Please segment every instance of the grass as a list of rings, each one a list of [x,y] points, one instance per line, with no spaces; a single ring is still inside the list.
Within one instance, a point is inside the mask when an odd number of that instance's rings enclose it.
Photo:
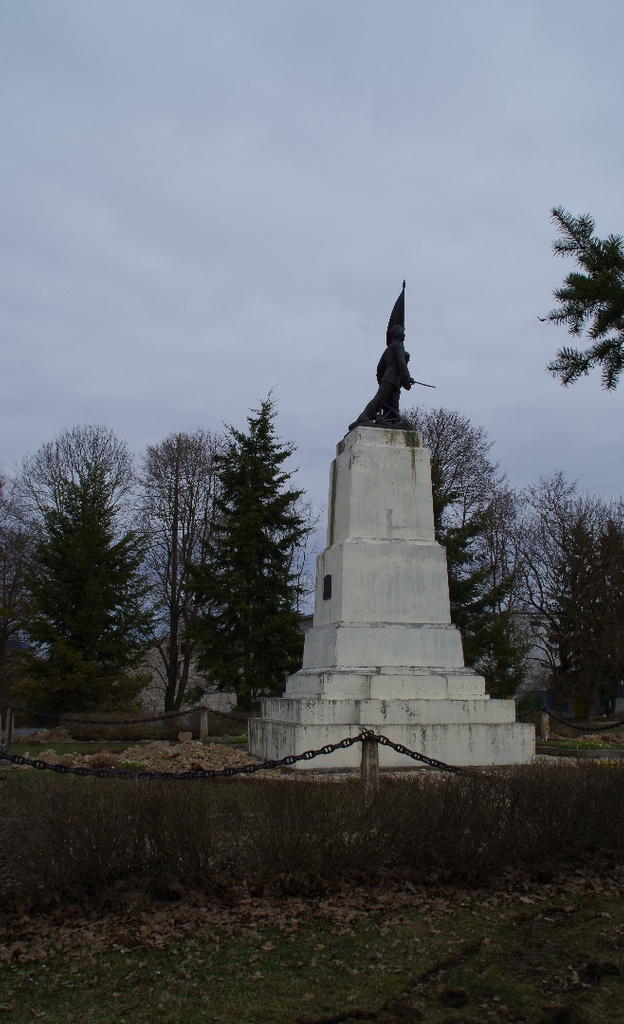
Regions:
[[[10,749],[10,753],[22,755],[29,754],[31,758],[37,758],[45,750],[52,750],[59,755],[76,753],[81,754],[93,754],[105,751],[121,752],[131,745],[129,741],[72,741],[67,742],[33,743],[34,742],[12,743]]]
[[[550,746],[568,749],[586,749],[613,750],[613,743],[606,743],[599,740],[588,740],[558,739],[556,740],[548,741]],[[624,735],[621,742],[624,744]]]
[[[50,927],[42,938],[32,920],[22,927],[31,937],[15,941],[9,962],[0,964],[0,1009],[16,1024],[42,1019],[61,1024],[129,1024],[230,1022],[238,1024],[314,1024],[372,1020],[385,1024],[424,1021],[434,1024],[480,1024],[484,1021],[539,1024],[621,1024],[624,993],[624,913],[621,886],[589,875],[531,890],[494,892],[453,889],[431,891],[407,887],[369,893],[345,890],[333,900],[273,902],[246,896],[236,908],[212,908],[206,922],[198,918],[197,900],[174,907],[175,927],[158,932],[172,905],[150,906],[133,923],[123,918],[65,922],[72,931],[71,946],[55,952],[55,929]]]

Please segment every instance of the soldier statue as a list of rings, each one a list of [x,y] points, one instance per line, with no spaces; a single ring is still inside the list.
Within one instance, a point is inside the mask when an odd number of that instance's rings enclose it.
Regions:
[[[410,390],[413,384],[419,383],[412,378],[408,370],[409,354],[404,347],[405,330],[404,325],[404,307],[405,285],[404,280],[401,293],[394,306],[389,320],[386,335],[386,348],[379,361],[377,368],[378,390],[374,397],[367,405],[356,421],[349,425],[350,430],[357,426],[385,427],[390,429],[413,430],[413,425],[400,414],[399,403],[401,389]]]

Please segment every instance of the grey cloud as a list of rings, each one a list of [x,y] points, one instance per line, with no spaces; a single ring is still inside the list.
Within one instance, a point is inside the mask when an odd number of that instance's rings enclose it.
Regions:
[[[457,408],[487,428],[512,482],[522,484],[559,467],[589,490],[620,491],[614,441],[624,426],[621,397],[604,395],[593,378],[565,392],[543,370],[566,335],[538,322],[567,267],[551,255],[550,206],[595,214],[599,233],[623,231],[621,165],[619,52],[624,12],[615,0],[588,5],[552,0],[505,6],[491,0],[432,5],[416,2],[249,0],[113,0],[105,5],[59,0],[53,5],[24,0],[0,12],[0,121],[6,145],[3,159],[0,333],[3,347],[0,463],[7,467],[74,422],[106,421],[137,450],[172,430],[244,422],[247,411],[276,385],[280,433],[298,445],[299,480],[319,504],[326,500],[327,468],[337,441],[369,396],[388,314],[403,277],[407,277],[407,329],[415,376],[439,385],[416,399]]]

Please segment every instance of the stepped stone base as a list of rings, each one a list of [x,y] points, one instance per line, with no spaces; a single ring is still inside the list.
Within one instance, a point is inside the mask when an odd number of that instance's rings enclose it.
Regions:
[[[435,540],[429,459],[417,433],[356,426],[339,445],[331,471],[327,547],[318,559],[313,629],[306,635],[302,669],[288,678],[284,696],[263,699],[261,717],[249,722],[249,751],[257,757],[275,759],[331,744],[369,729],[422,754],[453,765],[513,764],[529,761],[534,755],[534,726],[516,723],[514,701],[489,699],[483,678],[464,666],[460,632],[451,624],[445,551]],[[295,765],[298,770],[358,767],[362,749],[357,745]],[[390,768],[418,767],[419,762],[380,744],[380,766]]]
[[[381,733],[393,741],[425,755],[452,765],[512,764],[529,761],[534,755],[534,727],[516,723],[513,702],[482,699],[450,700],[362,700],[282,697],[263,700],[262,718],[249,721],[249,749],[256,757],[275,759],[332,744],[348,736],[356,736],[365,728]],[[354,745],[331,754],[300,762],[294,767],[300,770],[329,768],[346,769],[359,767],[362,747]],[[381,768],[418,768],[419,762],[380,744],[379,761]]]

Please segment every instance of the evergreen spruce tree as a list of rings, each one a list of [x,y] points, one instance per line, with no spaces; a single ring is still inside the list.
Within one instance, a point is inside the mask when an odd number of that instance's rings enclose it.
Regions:
[[[624,239],[618,235],[610,235],[603,240],[594,236],[595,222],[589,215],[574,217],[562,208],[554,208],[552,218],[561,235],[553,244],[554,253],[561,256],[573,256],[581,272],[572,272],[567,275],[562,286],[553,293],[559,304],[543,319],[558,325],[566,324],[572,337],[581,337],[585,330],[590,344],[584,351],[567,346],[560,348],[556,357],[548,366],[548,370],[566,386],[574,382],[597,366],[601,368],[602,386],[608,390],[615,389],[624,366]]]
[[[215,500],[216,522],[205,564],[193,567],[189,584],[202,613],[193,631],[201,644],[198,666],[220,689],[236,693],[238,708],[249,709],[261,693],[282,692],[286,675],[300,666],[303,643],[298,606],[303,591],[293,563],[310,530],[301,501],[303,492],[290,486],[291,474],[283,467],[295,447],[282,443],[275,433],[274,420],[277,413],[271,395],[249,414],[247,434],[228,426],[225,449],[216,459],[219,484]]]
[[[27,579],[28,596],[23,627],[30,646],[25,658],[25,677],[14,687],[13,696],[34,709],[55,714],[127,707],[144,684],[144,678],[133,671],[140,659],[149,617],[144,605],[145,588],[140,571],[144,554],[143,540],[134,532],[118,530],[118,509],[114,485],[105,466],[96,458],[85,462],[77,472],[54,473],[54,501],[41,501],[41,517]]]

